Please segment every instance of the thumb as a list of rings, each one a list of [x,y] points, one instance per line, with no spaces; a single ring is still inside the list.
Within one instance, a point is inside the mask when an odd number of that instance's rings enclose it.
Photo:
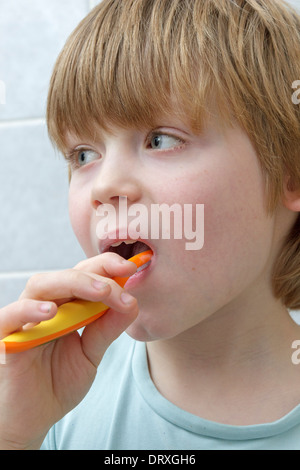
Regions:
[[[132,307],[129,312],[125,313],[116,312],[116,310],[110,309],[101,317],[89,325],[85,327],[81,339],[83,352],[90,361],[95,367],[98,367],[106,350],[114,340],[116,340],[129,326],[137,317],[138,313],[138,306],[136,300],[134,299]]]

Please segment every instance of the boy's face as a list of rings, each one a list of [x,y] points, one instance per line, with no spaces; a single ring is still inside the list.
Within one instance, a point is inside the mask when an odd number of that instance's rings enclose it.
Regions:
[[[165,117],[158,121],[156,129],[137,130],[113,128],[111,133],[99,132],[94,142],[68,135],[68,148],[79,150],[72,158],[73,171],[70,186],[70,216],[75,233],[88,258],[108,249],[107,244],[98,238],[106,233],[96,212],[105,204],[114,208],[118,214],[121,196],[125,197],[128,210],[135,204],[141,204],[150,218],[153,204],[181,205],[183,216],[183,228],[185,224],[184,204],[193,208],[193,230],[196,226],[196,204],[204,204],[204,245],[202,249],[187,250],[187,238],[174,239],[172,229],[170,238],[151,239],[151,223],[141,236],[154,252],[151,265],[125,287],[138,299],[140,308],[139,318],[128,328],[128,333],[139,340],[170,338],[190,329],[215,312],[242,305],[267,284],[274,253],[275,218],[266,216],[265,204],[264,181],[255,151],[246,135],[238,128],[221,129],[217,122],[210,122],[202,135],[194,135],[187,125],[174,117]],[[117,216],[114,229],[121,229]],[[109,244],[116,241],[105,234]],[[199,223],[197,229],[202,230]]]

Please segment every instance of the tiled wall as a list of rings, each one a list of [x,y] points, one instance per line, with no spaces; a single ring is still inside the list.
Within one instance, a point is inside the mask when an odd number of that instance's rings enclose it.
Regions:
[[[289,3],[293,6],[299,9],[300,11],[300,0],[287,0],[288,2]]]
[[[98,1],[94,0],[0,0],[0,234],[0,307],[17,299],[31,273],[36,272],[61,269],[72,266],[85,257],[72,231],[68,216],[68,180],[67,169],[62,157],[53,149],[48,138],[44,118],[48,85],[55,60],[67,37],[78,23]]]
[[[0,0],[0,234],[0,307],[17,299],[31,273],[35,272],[61,269],[72,266],[84,256],[73,234],[68,217],[67,202],[68,184],[66,166],[63,160],[54,150],[48,140],[44,118],[47,90],[53,64],[67,37],[81,19],[100,1],[97,0]],[[300,6],[300,0],[290,0],[294,6]]]

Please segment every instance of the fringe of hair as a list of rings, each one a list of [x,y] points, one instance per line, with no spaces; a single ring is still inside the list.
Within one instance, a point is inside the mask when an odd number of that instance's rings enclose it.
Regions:
[[[284,0],[103,0],[79,25],[68,40],[56,63],[50,85],[47,112],[49,136],[64,153],[66,132],[73,132],[79,136],[93,138],[99,126],[105,129],[111,124],[128,127],[141,127],[154,125],[157,118],[174,110],[188,120],[193,130],[200,133],[208,115],[213,112],[219,114],[226,125],[237,122],[247,133],[256,149],[266,183],[266,204],[269,214],[276,209],[282,195],[285,175],[292,175],[295,185],[300,188],[300,107],[292,102],[292,83],[300,78],[300,17]],[[276,264],[274,282],[275,295],[282,297],[287,305],[300,308],[300,274],[299,221],[288,239]]]

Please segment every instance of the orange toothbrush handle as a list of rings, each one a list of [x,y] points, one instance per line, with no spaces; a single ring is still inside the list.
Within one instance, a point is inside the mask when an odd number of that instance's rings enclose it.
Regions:
[[[0,341],[0,343],[5,349],[5,353],[14,353],[28,350],[56,339],[69,333],[85,326],[102,316],[109,309],[110,308],[101,302],[93,302],[81,300],[77,300],[63,304],[59,307],[57,313],[54,318],[40,323],[32,328],[27,330],[23,330],[13,333]],[[148,250],[129,259],[139,267],[147,263],[152,258],[152,251]],[[114,280],[123,288],[129,277],[115,277]]]

